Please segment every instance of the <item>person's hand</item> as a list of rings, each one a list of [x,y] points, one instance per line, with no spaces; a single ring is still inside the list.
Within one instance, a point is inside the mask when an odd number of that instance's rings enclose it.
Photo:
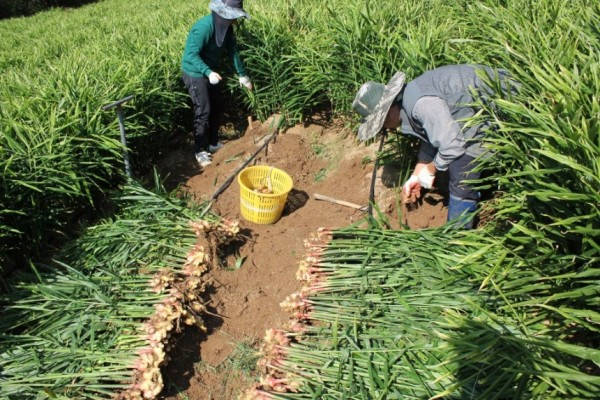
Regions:
[[[418,180],[421,186],[426,189],[432,189],[435,178],[435,173],[431,173],[428,169],[427,167],[422,167],[424,168],[421,168],[416,177]]]
[[[248,76],[243,76],[239,78],[239,84],[243,86],[250,90],[254,89],[253,88],[253,86]]]
[[[210,83],[214,85],[218,84],[222,79],[222,78],[219,74],[215,72],[211,72],[208,77]]]
[[[411,203],[415,201],[420,198],[421,192],[421,185],[418,177],[412,174],[403,186],[404,203]]]

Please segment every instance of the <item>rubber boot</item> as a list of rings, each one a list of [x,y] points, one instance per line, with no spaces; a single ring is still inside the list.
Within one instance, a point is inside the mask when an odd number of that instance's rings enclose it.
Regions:
[[[472,229],[474,216],[476,209],[477,202],[473,200],[464,199],[450,195],[448,207],[448,212],[447,221],[453,223],[457,228],[468,229]]]

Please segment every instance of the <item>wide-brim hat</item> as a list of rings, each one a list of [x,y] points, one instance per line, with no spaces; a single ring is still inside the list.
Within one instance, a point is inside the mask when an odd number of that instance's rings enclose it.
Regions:
[[[359,140],[364,141],[373,138],[382,128],[389,110],[394,101],[403,89],[406,75],[402,72],[397,72],[386,85],[376,82],[369,81],[362,85],[357,94],[351,107],[362,116],[361,125],[359,126],[358,135]]]
[[[243,9],[243,0],[212,0],[209,4],[209,9],[217,14],[221,17],[225,19],[231,20],[235,20],[241,18],[250,19],[250,15]]]

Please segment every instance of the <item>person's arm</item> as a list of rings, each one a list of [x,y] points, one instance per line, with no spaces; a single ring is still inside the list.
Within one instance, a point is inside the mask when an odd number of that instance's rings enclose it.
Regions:
[[[226,47],[231,61],[239,77],[239,83],[243,86],[250,90],[254,89],[252,83],[247,75],[245,70],[244,65],[239,54],[239,50],[237,44],[237,42],[233,33],[229,33],[226,38]]]
[[[428,162],[421,160],[419,160],[409,180],[405,184],[404,188],[405,194],[409,192],[416,183],[420,184],[419,185],[419,194],[416,198],[420,197],[420,188],[432,189],[435,176],[437,170],[433,162]]]
[[[433,185],[434,177],[435,179],[436,168],[433,163],[433,159],[434,159],[438,150],[429,143],[423,139],[420,144],[418,155],[418,161],[410,178],[405,184],[405,198],[411,193],[411,187],[418,182],[419,184],[419,189],[415,197],[420,198],[420,188],[422,187],[430,189]]]
[[[429,171],[435,173],[435,170],[445,171],[450,163],[464,154],[466,150],[465,141],[464,137],[458,124],[454,119],[446,102],[441,98],[434,96],[424,96],[417,101],[413,110],[413,117],[421,123],[433,148],[437,149],[437,152],[433,158]]]
[[[403,187],[404,198],[404,202],[412,202],[421,197],[421,188],[432,188],[435,176],[436,168],[432,162],[438,150],[425,140],[421,140],[418,155],[418,161],[410,177]]]
[[[247,76],[244,65],[240,56],[236,38],[230,31],[226,36],[225,44],[230,60],[237,74],[241,77]]]
[[[210,31],[201,25],[199,26],[195,26],[190,32],[186,46],[186,51],[188,55],[189,62],[192,69],[207,77],[213,72],[200,56],[203,49],[210,40]]]

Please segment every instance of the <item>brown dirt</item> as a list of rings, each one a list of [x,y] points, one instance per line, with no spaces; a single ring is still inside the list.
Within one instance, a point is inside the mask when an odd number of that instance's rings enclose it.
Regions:
[[[190,328],[179,337],[171,356],[171,361],[164,371],[165,385],[161,399],[225,400],[236,399],[246,387],[237,377],[227,376],[219,366],[231,354],[235,344],[244,341],[259,342],[267,329],[283,327],[288,317],[278,304],[301,287],[295,276],[298,262],[304,258],[304,241],[321,227],[337,228],[361,221],[367,213],[356,209],[314,199],[314,193],[361,205],[367,205],[377,143],[367,146],[356,142],[350,132],[338,124],[324,124],[317,119],[308,124],[296,126],[281,132],[256,158],[256,164],[274,166],[287,172],[295,183],[281,219],[273,225],[259,225],[243,220],[239,210],[239,186],[236,177],[231,184],[213,203],[213,211],[224,217],[239,220],[246,239],[225,261],[221,268],[214,268],[209,274],[215,285],[207,308],[214,314],[206,316],[207,334]],[[272,130],[271,121],[263,123],[254,121],[242,137],[227,141],[223,149],[214,155],[212,165],[200,172],[192,156],[189,140],[166,153],[159,165],[161,175],[169,174],[166,187],[179,185],[200,200],[209,198],[260,146]],[[419,205],[406,214],[406,223],[412,229],[440,226],[445,222],[446,214],[442,195],[429,193]],[[381,177],[384,168],[379,168],[375,189],[375,199],[380,210],[389,216],[391,229],[401,229],[397,185],[384,186]],[[245,259],[240,268],[234,268],[236,260],[241,257]]]

